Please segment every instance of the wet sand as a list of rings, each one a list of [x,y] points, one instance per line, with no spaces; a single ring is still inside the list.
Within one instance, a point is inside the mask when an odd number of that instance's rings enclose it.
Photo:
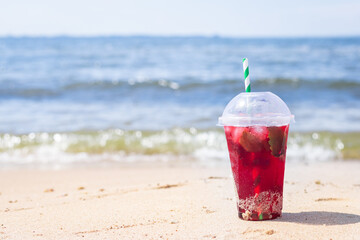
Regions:
[[[252,222],[240,220],[237,215],[234,189],[229,167],[213,168],[159,167],[137,167],[121,166],[109,168],[99,168],[60,170],[9,170],[0,172],[0,239],[216,239],[360,239],[360,162],[338,162],[336,163],[320,163],[307,165],[297,164],[287,164],[284,193],[284,205],[282,217],[271,221]]]

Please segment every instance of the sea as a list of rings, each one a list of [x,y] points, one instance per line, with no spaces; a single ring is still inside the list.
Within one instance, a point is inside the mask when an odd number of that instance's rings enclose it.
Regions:
[[[283,99],[295,116],[295,122],[291,123],[287,154],[287,161],[297,162],[344,161],[360,159],[360,37],[342,38],[237,38],[192,36],[184,37],[131,36],[71,37],[60,36],[56,37],[0,37],[0,168],[35,167],[58,168],[89,164],[136,163],[140,162],[174,164],[181,162],[198,165],[215,166],[229,161],[223,128],[216,126],[218,119],[226,105],[232,98],[244,90],[242,63],[244,57],[248,57],[252,91],[271,91]]]

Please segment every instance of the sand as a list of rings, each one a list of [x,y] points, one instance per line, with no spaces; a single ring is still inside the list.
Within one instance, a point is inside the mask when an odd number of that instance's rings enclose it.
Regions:
[[[338,162],[305,165],[299,164],[287,164],[285,180],[283,217],[275,220],[256,222],[245,221],[238,218],[233,185],[229,167],[205,168],[171,167],[142,167],[120,166],[108,168],[98,168],[63,170],[9,170],[0,172],[0,239],[334,239],[360,239],[360,162]]]

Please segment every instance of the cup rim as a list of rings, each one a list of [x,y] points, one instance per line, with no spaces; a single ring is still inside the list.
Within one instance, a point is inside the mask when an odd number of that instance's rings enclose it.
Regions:
[[[294,115],[279,115],[277,116],[222,116],[218,118],[218,122],[217,126],[253,126],[257,125],[268,126],[280,126],[288,124],[290,124],[290,122],[295,122],[295,118]],[[269,124],[264,123],[265,120],[268,120]],[[261,123],[258,122],[261,121]]]

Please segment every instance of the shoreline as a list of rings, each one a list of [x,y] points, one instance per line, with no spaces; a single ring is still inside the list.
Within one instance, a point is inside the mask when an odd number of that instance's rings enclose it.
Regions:
[[[213,239],[259,239],[356,239],[360,233],[360,177],[358,172],[360,162],[333,162],[305,164],[287,163],[285,176],[283,213],[282,217],[270,221],[252,222],[240,220],[237,215],[233,183],[229,167],[212,167],[160,166],[143,165],[100,168],[49,170],[14,170],[0,171],[0,239],[75,239],[79,238],[94,239],[114,238],[129,239]]]
[[[215,164],[228,161],[228,153],[225,136],[223,129],[204,130],[193,128],[174,128],[169,130],[153,131],[126,131],[119,129],[110,129],[101,131],[52,133],[31,133],[22,135],[6,134],[0,134],[0,156],[1,168],[31,167],[50,168],[56,168],[78,166],[83,166],[94,163],[101,165],[110,165],[114,163],[132,163],[139,162],[166,163],[177,165],[186,162],[190,164],[197,161],[201,164]],[[295,132],[291,131],[288,139],[287,160],[302,162],[332,161],[360,159],[360,132]]]

